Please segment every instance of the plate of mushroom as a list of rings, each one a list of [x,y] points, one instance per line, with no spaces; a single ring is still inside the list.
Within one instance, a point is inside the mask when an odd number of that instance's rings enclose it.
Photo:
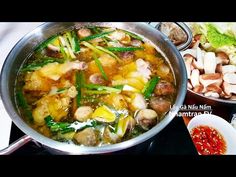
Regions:
[[[217,102],[225,104],[236,104],[236,23],[187,23],[191,30],[193,34],[192,44],[185,50],[180,52],[183,58],[186,66],[188,79],[188,90],[190,95],[203,99],[208,103],[212,102],[214,104]]]

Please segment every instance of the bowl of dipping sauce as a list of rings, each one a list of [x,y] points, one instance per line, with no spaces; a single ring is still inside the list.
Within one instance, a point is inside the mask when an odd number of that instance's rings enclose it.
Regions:
[[[218,116],[210,114],[201,114],[191,119],[187,127],[192,139],[195,146],[197,150],[200,155],[235,155],[236,153],[236,131],[232,126],[232,125],[222,118]]]

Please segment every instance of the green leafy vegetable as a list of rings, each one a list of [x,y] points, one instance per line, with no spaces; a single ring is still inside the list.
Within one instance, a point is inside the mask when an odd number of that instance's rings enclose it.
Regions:
[[[236,45],[236,39],[234,37],[226,35],[227,34],[222,34],[213,26],[215,25],[209,24],[207,26],[207,38],[208,40],[214,48],[218,48],[226,45],[230,46],[232,45]]]
[[[160,78],[161,77],[153,77],[153,78],[149,80],[147,84],[145,86],[143,90],[144,97],[145,99],[149,99],[151,96],[154,90],[157,83],[159,82]]]

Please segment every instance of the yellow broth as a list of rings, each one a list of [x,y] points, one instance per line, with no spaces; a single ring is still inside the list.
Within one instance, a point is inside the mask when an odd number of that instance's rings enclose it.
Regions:
[[[137,35],[118,29],[90,26],[85,28],[75,29],[58,34],[40,44],[26,61],[23,65],[17,77],[15,90],[17,103],[19,111],[26,122],[37,131],[50,138],[60,141],[74,143],[78,145],[93,146],[99,146],[105,144],[112,144],[124,141],[135,137],[147,131],[160,122],[175,101],[176,89],[174,77],[171,68],[164,58],[155,48],[151,43]]]

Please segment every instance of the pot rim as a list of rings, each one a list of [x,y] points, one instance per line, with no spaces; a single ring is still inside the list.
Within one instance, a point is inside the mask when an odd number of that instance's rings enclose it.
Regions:
[[[179,84],[181,84],[174,105],[161,122],[148,131],[136,137],[129,140],[114,144],[109,145],[105,145],[98,147],[90,147],[80,146],[72,144],[68,144],[63,142],[59,142],[46,137],[35,130],[28,125],[12,108],[13,105],[9,97],[9,88],[8,84],[3,84],[7,78],[6,72],[7,68],[10,58],[14,57],[14,53],[17,47],[26,39],[31,36],[36,32],[40,31],[41,29],[47,25],[54,24],[52,23],[45,23],[39,26],[29,33],[24,36],[17,42],[8,55],[3,65],[0,77],[0,81],[1,85],[0,87],[1,95],[4,106],[12,120],[16,124],[18,128],[38,142],[57,151],[60,151],[66,154],[96,154],[113,152],[128,148],[134,146],[143,142],[151,138],[157,134],[172,121],[177,113],[180,107],[184,101],[187,90],[187,74],[183,59],[181,55],[177,49],[171,41],[163,34],[147,24],[143,23],[137,22],[144,26],[149,30],[161,36],[173,52],[179,60],[179,66],[181,70],[182,79],[181,79]],[[135,22],[125,22],[131,24]],[[123,29],[119,25],[117,28]],[[152,43],[157,46],[154,42]]]

